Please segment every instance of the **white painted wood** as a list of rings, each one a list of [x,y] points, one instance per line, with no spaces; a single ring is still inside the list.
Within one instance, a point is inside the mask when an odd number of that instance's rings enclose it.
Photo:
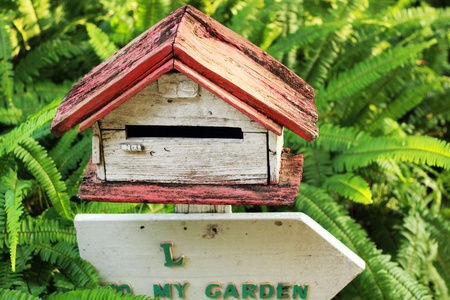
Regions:
[[[230,283],[234,283],[241,296],[242,283],[253,282],[258,285],[265,282],[272,283],[276,288],[279,283],[308,285],[307,299],[330,299],[365,268],[366,263],[309,217],[301,213],[273,213],[267,214],[131,214],[76,215],[75,224],[81,257],[92,263],[99,272],[102,282],[128,283],[132,286],[134,293],[154,296],[153,284],[158,283],[189,282],[185,294],[185,300],[197,300],[206,299],[205,288],[210,282],[218,282],[222,284],[222,297],[225,287]],[[174,267],[164,267],[165,255],[160,242],[173,242],[173,261],[184,255],[183,265]],[[177,291],[172,287],[172,299],[179,299]],[[292,286],[288,291],[289,299],[292,299]],[[258,290],[255,299],[260,299]],[[232,295],[226,300],[235,299]],[[270,299],[277,299],[276,295]]]
[[[244,139],[197,139],[175,138],[138,138],[126,139],[124,130],[102,130],[103,151],[106,169],[106,177],[112,181],[126,181],[133,180],[174,183],[216,184],[220,183],[239,184],[267,184],[268,178],[267,153],[267,133],[244,133]],[[138,152],[122,151],[120,145],[126,141],[131,141],[136,144],[141,144],[146,151]]]
[[[165,97],[160,94],[158,90],[158,85],[155,81],[99,121],[101,129],[125,129],[125,125],[150,125],[173,126],[211,126],[232,127],[241,128],[243,132],[268,132],[265,128],[249,118],[227,103],[205,89],[201,88],[198,96],[191,98],[183,98]],[[181,74],[183,78],[188,79],[185,75]]]
[[[95,134],[93,134],[92,137],[92,163],[97,164],[101,163],[100,162],[100,140],[99,135]]]
[[[268,150],[269,166],[270,178],[270,182],[274,184],[278,183],[279,179],[279,174],[281,166],[281,156],[283,148],[283,135],[279,136],[272,132],[268,130]]]
[[[178,213],[182,213],[186,214],[191,213],[232,213],[231,206],[232,205],[205,205],[185,204],[175,204],[175,212]]]
[[[157,82],[159,92],[161,96],[173,98],[186,98],[197,97],[199,88],[198,84],[183,74],[178,72],[173,72],[162,75]]]
[[[102,137],[98,121],[91,126],[93,137],[92,143],[93,147],[92,154],[92,162],[96,164],[97,172],[97,177],[101,180],[106,180],[105,169],[103,155],[102,141]],[[98,137],[98,143],[96,140],[95,136]],[[96,147],[99,149],[94,150],[94,147]],[[99,162],[94,162],[95,161],[93,160],[97,161]],[[97,152],[98,154],[94,153]]]

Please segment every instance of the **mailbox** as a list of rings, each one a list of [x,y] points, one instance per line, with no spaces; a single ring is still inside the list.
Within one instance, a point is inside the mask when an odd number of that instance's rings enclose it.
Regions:
[[[283,127],[287,128],[310,142],[318,136],[317,113],[314,103],[314,90],[306,82],[262,50],[216,21],[190,6],[185,6],[174,12],[135,39],[89,73],[71,89],[60,105],[50,128],[58,137],[78,124],[81,131],[92,127],[92,157],[80,186],[79,196],[86,200],[107,201],[204,204],[266,204],[270,205],[291,204],[295,198],[301,178],[303,156],[283,152]]]

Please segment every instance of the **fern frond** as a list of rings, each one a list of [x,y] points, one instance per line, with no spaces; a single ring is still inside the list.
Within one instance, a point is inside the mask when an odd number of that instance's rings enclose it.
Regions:
[[[51,300],[69,300],[73,299],[84,300],[150,300],[155,299],[148,296],[127,294],[123,295],[112,290],[103,288],[94,289],[73,291],[63,293],[54,293],[49,295],[46,299]]]
[[[56,110],[60,102],[60,99],[54,101],[44,108],[37,113],[29,117],[26,122],[21,124],[8,133],[0,136],[0,156],[4,155],[5,153],[9,153],[14,150],[18,143],[31,136],[37,138],[41,137],[44,135],[50,134],[49,133],[50,126],[56,112]]]
[[[426,263],[427,245],[430,241],[429,233],[426,231],[425,224],[417,214],[413,214],[406,217],[404,221],[402,233],[403,239],[399,248],[397,256],[397,260],[406,272],[418,279],[420,278],[421,268]]]
[[[27,168],[35,177],[44,188],[57,212],[64,218],[71,220],[73,219],[73,213],[70,204],[69,198],[66,192],[66,185],[60,180],[61,175],[58,171],[52,159],[48,157],[45,149],[37,142],[31,138],[25,138],[14,150],[15,156],[22,160]]]
[[[121,203],[99,202],[88,202],[86,201],[81,203],[81,205],[77,206],[77,214],[95,214],[122,213],[126,213],[131,211],[141,204],[133,203]]]
[[[68,191],[69,197],[72,197],[77,195],[82,179],[83,175],[91,156],[90,152],[86,151],[84,155],[85,155],[81,160],[81,161],[77,169],[71,172],[68,179],[66,180],[66,184]]]
[[[77,246],[75,245],[64,242],[60,242],[54,245],[42,244],[34,244],[33,249],[34,247],[35,252],[39,252],[41,259],[56,265],[63,269],[65,273],[69,275],[70,278],[77,287],[94,287],[98,285],[99,276],[94,267],[89,263],[81,258],[80,258]]]
[[[82,51],[80,46],[72,44],[70,41],[64,40],[53,39],[38,46],[27,53],[25,57],[20,60],[15,67],[15,84],[31,84],[36,77],[42,76],[41,71],[43,69],[47,66],[51,66],[60,61],[61,58],[71,58],[82,55]]]
[[[351,149],[335,157],[333,163],[336,170],[343,171],[344,169],[351,170],[361,167],[366,166],[375,161],[380,160],[392,159],[396,161],[412,162],[420,164],[426,164],[432,166],[442,167],[446,169],[450,169],[450,145],[444,141],[425,136],[409,136],[405,138],[391,138],[387,137],[381,138],[374,138]]]
[[[111,42],[106,34],[99,28],[95,25],[91,23],[86,23],[86,29],[88,33],[89,37],[89,42],[97,55],[102,61],[107,59],[113,55],[118,49],[113,42]]]
[[[316,148],[310,147],[308,148],[301,148],[299,152],[304,155],[304,169],[302,177],[302,182],[315,186],[320,187],[327,179],[327,178],[333,174],[333,172],[331,164],[330,153],[326,151]]]
[[[137,12],[136,29],[141,32],[146,30],[159,21],[168,15],[169,12],[167,7],[162,0],[152,0],[148,1],[144,0],[137,0]]]
[[[10,108],[6,108],[0,107],[0,123],[7,125],[14,125],[19,123],[22,117],[22,110],[18,109],[15,107]]]
[[[342,242],[359,256],[366,262],[366,270],[362,273],[352,282],[354,288],[358,290],[358,294],[364,299],[431,299],[431,297],[423,286],[408,275],[396,264],[390,260],[390,256],[382,254],[368,238],[366,234],[356,222],[352,219],[326,194],[320,189],[309,186],[306,184],[302,184],[297,198],[295,204],[298,209],[306,213]]]
[[[30,295],[30,293],[19,290],[15,290],[3,289],[4,290],[0,290],[0,299],[5,300],[39,300],[42,299],[36,296]]]
[[[343,97],[348,97],[365,88],[383,76],[390,71],[410,60],[425,49],[436,43],[436,39],[431,41],[419,44],[414,44],[404,47],[397,47],[371,59],[365,60],[357,64],[351,69],[345,72],[340,73],[339,77],[332,79],[325,90],[319,91],[316,97],[316,101],[321,102],[324,106],[327,101],[337,100]]]
[[[17,247],[19,240],[18,232],[20,227],[20,217],[23,213],[22,201],[27,191],[31,186],[30,182],[25,182],[17,180],[17,173],[11,170],[6,176],[4,176],[2,181],[0,184],[9,188],[4,195],[5,200],[5,204],[7,224],[8,243],[9,245],[11,260],[11,268],[14,273],[16,269],[16,253]]]
[[[31,245],[35,243],[44,244],[48,244],[58,242],[66,242],[75,245],[76,243],[76,237],[75,228],[72,226],[64,226],[60,220],[48,218],[36,218],[28,217],[21,221],[21,225],[18,231],[19,243],[21,245]]]
[[[6,99],[6,104],[11,108],[15,107],[12,100],[14,86],[13,77],[14,79],[13,65],[11,61],[11,44],[8,32],[6,27],[7,27],[5,15],[0,14],[0,91]]]
[[[320,25],[313,25],[301,27],[295,32],[284,37],[278,40],[270,46],[267,50],[269,54],[275,57],[279,57],[280,54],[285,53],[292,49],[294,47],[300,47],[310,43],[317,39],[323,38],[330,33],[338,30],[348,23],[344,22],[331,22]]]
[[[325,187],[329,190],[334,192],[355,202],[363,204],[369,204],[373,203],[372,197],[372,193],[368,184],[363,178],[358,175],[351,173],[345,173],[343,174],[337,174],[327,178],[323,185]]]
[[[228,27],[235,32],[236,32],[242,35],[242,32],[248,24],[249,19],[255,14],[255,11],[260,3],[260,0],[251,0],[249,1],[243,1],[238,3],[231,11],[233,15],[231,19],[231,25],[226,27]]]
[[[90,155],[91,151],[91,144],[92,140],[90,132],[87,133],[89,134],[85,134],[80,141],[71,146],[70,150],[66,151],[63,156],[60,156],[58,163],[58,168],[63,177],[64,176],[67,175],[69,171],[76,168],[79,161],[88,154]]]
[[[383,120],[386,118],[397,120],[403,116],[408,112],[421,103],[424,99],[426,94],[431,90],[437,87],[440,83],[439,81],[431,80],[423,81],[415,81],[413,87],[408,89],[395,98],[393,102],[389,103],[387,107],[374,119],[371,122],[367,127],[368,131],[372,132],[376,132],[382,125]]]
[[[78,126],[75,127],[65,133],[52,148],[49,152],[49,156],[53,159],[56,165],[59,166],[62,159],[66,151],[68,151],[73,143],[77,137]]]

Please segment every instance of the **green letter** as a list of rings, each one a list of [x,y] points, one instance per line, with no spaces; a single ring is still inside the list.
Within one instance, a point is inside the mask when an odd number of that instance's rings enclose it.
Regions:
[[[260,285],[260,298],[262,299],[266,299],[272,297],[274,290],[273,285],[270,283],[263,283],[261,284]],[[267,286],[269,290],[267,294],[265,293],[265,289]]]
[[[163,265],[169,267],[174,266],[178,266],[183,264],[184,260],[184,255],[181,256],[178,260],[174,261],[173,258],[172,248],[174,244],[173,242],[163,242],[159,245],[164,249],[165,260],[165,264]]]
[[[239,296],[234,283],[229,283],[226,289],[223,297],[226,298],[226,297],[231,295],[236,298],[240,297]]]
[[[214,294],[211,294],[211,289],[214,287],[221,287],[221,284],[216,282],[211,282],[213,283],[208,284],[207,288],[206,286],[205,295],[209,298],[219,298],[221,294],[220,291],[220,290],[214,292]]]
[[[298,285],[294,285],[293,298],[294,299],[296,299],[296,296],[299,295],[301,299],[306,299],[308,290],[308,284],[305,284],[305,288],[303,289],[302,289],[300,284]]]
[[[248,296],[251,298],[256,298],[255,293],[257,287],[255,283],[243,283],[242,290],[242,298],[244,299]]]
[[[169,283],[165,283],[164,288],[162,289],[159,283],[157,283],[153,285],[154,293],[154,297],[166,297],[171,298],[171,284]],[[167,293],[167,297],[166,295]]]
[[[184,290],[188,284],[188,283],[189,282],[185,281],[182,287],[181,284],[177,282],[174,283],[174,285],[178,292],[179,296],[179,298],[183,299],[185,296]]]
[[[282,299],[289,298],[289,295],[287,295],[289,289],[291,285],[289,284],[285,284],[279,283],[277,289],[277,299]]]
[[[132,289],[130,284],[128,283],[124,283],[120,285],[117,288],[117,292],[121,292],[123,295],[126,294],[132,294]],[[125,292],[124,290],[125,288]]]

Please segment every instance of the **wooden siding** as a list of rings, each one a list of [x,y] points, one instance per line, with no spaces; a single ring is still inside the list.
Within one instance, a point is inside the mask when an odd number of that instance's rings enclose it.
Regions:
[[[244,140],[239,140],[168,138],[140,138],[126,139],[125,130],[102,130],[103,147],[106,173],[106,181],[148,181],[166,183],[220,184],[268,184],[267,147],[267,133],[244,133]],[[121,149],[121,143],[130,142],[142,145],[144,151],[138,152],[125,151]]]
[[[84,175],[78,194],[82,200],[116,202],[149,203],[199,204],[224,205],[230,204],[237,205],[291,205],[294,201],[297,195],[301,179],[303,164],[303,155],[295,155],[288,153],[283,153],[281,167],[279,185],[216,185],[216,186],[196,184],[155,184],[147,182],[124,182],[102,181],[97,179],[95,165],[89,163]]]

